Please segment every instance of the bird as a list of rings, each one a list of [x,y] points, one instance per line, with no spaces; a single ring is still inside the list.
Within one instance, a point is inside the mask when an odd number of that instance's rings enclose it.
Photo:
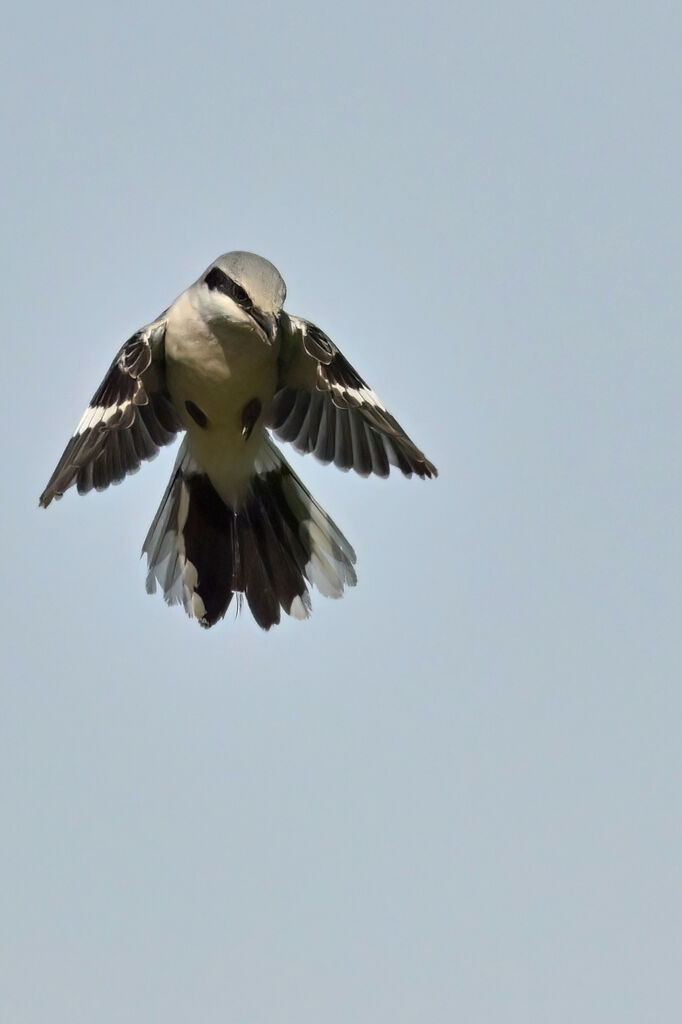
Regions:
[[[80,494],[117,484],[184,432],[170,480],[142,547],[147,559],[146,591],[153,593],[159,586],[168,604],[182,604],[187,614],[207,629],[223,618],[236,594],[237,609],[245,600],[257,624],[266,630],[280,622],[282,611],[297,620],[310,617],[310,585],[333,599],[357,583],[355,551],[337,525],[314,499],[274,441],[290,442],[296,450],[360,475],[386,477],[393,466],[407,477],[435,478],[437,471],[324,331],[310,321],[285,312],[286,284],[272,262],[251,252],[235,251],[219,256],[159,317],[139,329],[123,344],[77,426],[38,502],[45,509],[74,485]]]

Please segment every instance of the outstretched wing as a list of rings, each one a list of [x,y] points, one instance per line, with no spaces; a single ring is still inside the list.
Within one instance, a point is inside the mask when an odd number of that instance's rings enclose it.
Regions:
[[[171,441],[182,426],[165,388],[163,368],[166,320],[155,322],[141,329],[123,345],[80,421],[40,499],[40,505],[46,507],[75,483],[79,493],[83,494],[93,489],[102,490],[138,469],[142,460],[154,458],[160,447]]]
[[[391,464],[409,477],[414,473],[423,478],[437,475],[436,468],[415,445],[376,395],[322,330],[306,320],[282,313],[281,320],[283,338],[279,386],[272,405],[268,424],[279,439],[291,442],[301,453],[312,452],[324,463],[334,462],[342,470],[353,469],[364,477],[372,473],[384,477],[388,476]]]

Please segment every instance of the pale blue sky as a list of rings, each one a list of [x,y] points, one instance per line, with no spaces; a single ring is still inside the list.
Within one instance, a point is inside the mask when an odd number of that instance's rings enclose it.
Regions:
[[[3,331],[5,472],[0,735],[0,1019],[8,1024],[224,1024],[377,1024],[678,1022],[682,1013],[682,857],[680,439],[682,9],[672,3],[322,4],[48,4],[37,1],[6,14],[2,61]],[[221,251],[246,247],[274,261],[289,285],[288,309],[320,323],[441,470],[437,482],[362,480],[290,454],[292,463],[357,548],[359,584],[341,603],[315,597],[313,619],[261,633],[246,614],[205,632],[146,592],[139,550],[175,459],[169,450],[118,488],[37,510],[38,494],[120,342],[161,310]]]

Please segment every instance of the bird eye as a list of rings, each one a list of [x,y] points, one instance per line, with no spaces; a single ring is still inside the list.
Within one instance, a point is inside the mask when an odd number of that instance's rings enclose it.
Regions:
[[[251,301],[245,289],[233,281],[232,284],[232,297],[240,306],[251,306]]]
[[[213,267],[205,276],[204,281],[211,290],[218,290],[230,297],[241,307],[248,311],[252,310],[253,304],[248,294],[245,289],[230,277],[217,267]]]

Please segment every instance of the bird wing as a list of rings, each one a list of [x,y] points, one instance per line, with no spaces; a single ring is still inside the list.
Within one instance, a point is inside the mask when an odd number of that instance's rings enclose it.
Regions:
[[[353,469],[364,477],[372,473],[387,477],[392,464],[409,477],[414,473],[423,478],[437,475],[437,469],[414,444],[400,425],[327,335],[318,327],[309,321],[282,313],[282,341],[279,386],[271,407],[268,424],[279,439],[290,442],[302,453],[312,452],[324,463],[332,462],[343,470]]]
[[[140,329],[122,346],[69,441],[40,499],[40,506],[46,507],[75,483],[80,494],[86,493],[92,489],[102,490],[138,469],[141,461],[153,458],[161,447],[171,442],[182,425],[165,387],[164,362],[165,320],[158,320]]]

